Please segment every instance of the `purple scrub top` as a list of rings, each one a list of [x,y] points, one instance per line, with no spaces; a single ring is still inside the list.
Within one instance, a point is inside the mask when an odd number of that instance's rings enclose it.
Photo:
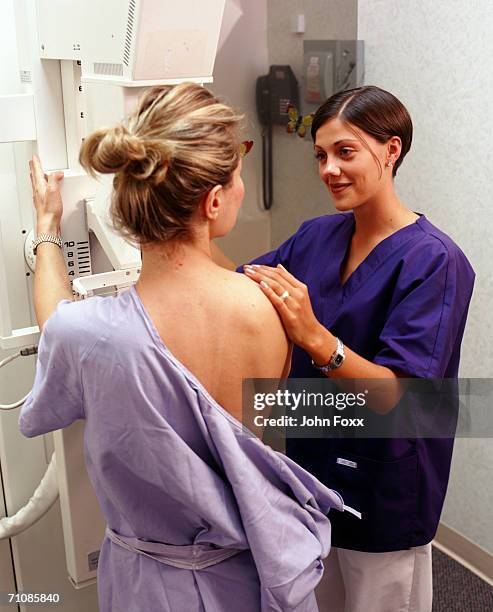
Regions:
[[[45,325],[41,339],[34,387],[20,414],[20,430],[27,436],[41,435],[85,418],[84,449],[88,473],[110,531],[102,544],[98,570],[99,612],[231,612],[317,612],[314,590],[323,573],[322,561],[330,549],[331,526],[326,516],[331,507],[343,511],[343,500],[290,459],[272,450],[246,432],[240,423],[216,403],[199,381],[166,349],[134,288],[115,298],[94,297],[82,302],[63,301]]]
[[[277,249],[251,262],[274,266],[280,263],[308,287],[314,312],[320,322],[354,351],[368,360],[402,372],[409,377],[430,378],[455,378],[458,374],[460,350],[475,275],[466,257],[453,241],[421,215],[416,222],[399,230],[378,244],[342,286],[340,272],[355,226],[353,213],[344,213],[319,217],[303,223],[297,232]],[[362,511],[362,520],[356,523],[343,514],[334,516],[332,544],[338,547],[371,552],[393,551],[426,544],[433,539],[437,528],[447,488],[454,439],[291,439],[287,441],[287,454],[327,485],[339,491],[347,503]],[[295,346],[290,377],[297,378],[324,377],[311,364],[310,356]],[[337,461],[338,457],[349,460],[356,468]]]

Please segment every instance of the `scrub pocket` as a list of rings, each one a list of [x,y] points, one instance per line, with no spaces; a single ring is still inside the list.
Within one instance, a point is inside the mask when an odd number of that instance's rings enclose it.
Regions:
[[[359,519],[347,513],[331,512],[329,517],[332,524],[332,546],[372,552],[384,552],[409,548],[412,544],[417,512],[418,496],[418,462],[417,453],[397,460],[387,461],[376,460],[347,453],[329,454],[326,484],[340,493],[346,504],[361,512],[363,518]]]

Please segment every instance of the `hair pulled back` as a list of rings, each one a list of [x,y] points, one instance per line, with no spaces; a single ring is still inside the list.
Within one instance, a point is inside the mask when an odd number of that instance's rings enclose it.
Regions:
[[[347,124],[351,124],[375,138],[378,142],[385,144],[392,136],[397,136],[401,139],[402,147],[399,158],[395,161],[392,172],[394,176],[411,146],[413,129],[412,120],[405,106],[391,93],[375,86],[364,86],[333,94],[316,112],[312,121],[311,134],[314,142],[319,128],[329,120],[337,118]]]
[[[217,99],[207,89],[192,83],[183,83],[178,85],[154,87],[146,91],[134,112],[123,122],[111,128],[99,129],[85,139],[80,152],[80,163],[91,174],[115,174],[113,182],[114,189],[110,212],[115,228],[130,240],[139,244],[177,239],[185,240],[191,237],[190,221],[202,198],[216,185],[227,185],[231,180],[232,174],[239,162],[239,125],[242,117]]]

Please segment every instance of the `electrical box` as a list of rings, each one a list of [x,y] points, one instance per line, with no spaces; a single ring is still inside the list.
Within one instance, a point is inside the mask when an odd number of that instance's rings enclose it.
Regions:
[[[98,0],[37,0],[37,12],[40,52],[42,58],[82,60],[82,81],[108,81],[128,86],[166,82],[171,83],[186,80],[202,83],[211,82],[224,8],[226,0],[179,0],[106,0],[102,2]]]
[[[324,101],[336,92],[357,87],[363,84],[364,66],[364,42],[357,40],[306,40],[304,44],[304,53],[302,87],[302,104],[304,113],[314,112]]]

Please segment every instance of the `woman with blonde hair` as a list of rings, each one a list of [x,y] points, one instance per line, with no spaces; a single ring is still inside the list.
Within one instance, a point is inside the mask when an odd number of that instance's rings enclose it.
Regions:
[[[21,411],[20,428],[26,436],[40,435],[85,418],[85,450],[88,472],[108,525],[100,556],[98,572],[100,611],[199,611],[318,610],[313,591],[322,574],[321,558],[329,552],[330,525],[325,516],[331,506],[343,510],[342,500],[305,471],[252,436],[241,425],[241,379],[261,377],[280,378],[289,368],[289,346],[279,318],[266,296],[248,278],[220,267],[211,260],[211,239],[227,234],[234,225],[243,196],[239,134],[240,116],[205,89],[191,83],[150,89],[124,124],[95,132],[84,141],[80,162],[90,173],[115,174],[111,215],[118,230],[141,246],[143,268],[137,286],[116,297],[97,297],[74,303],[58,244],[62,206],[58,185],[62,174],[45,176],[36,157],[31,164],[38,233],[35,310],[42,332],[34,390]]]

